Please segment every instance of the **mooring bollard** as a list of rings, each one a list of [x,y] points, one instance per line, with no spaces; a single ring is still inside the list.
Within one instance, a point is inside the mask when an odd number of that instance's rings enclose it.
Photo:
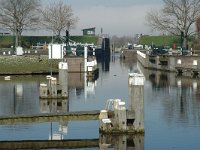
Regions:
[[[145,80],[144,75],[136,73],[130,73],[129,76],[129,109],[128,109],[129,111],[134,112],[135,116],[135,120],[134,120],[133,124],[136,129],[137,130],[142,132],[143,130],[144,132],[144,82]]]
[[[143,134],[144,132],[144,77],[142,74],[132,73],[133,74],[129,74],[129,109],[127,110],[125,106],[125,102],[120,99],[111,99],[107,100],[106,110],[102,110],[99,116],[100,122],[100,131],[104,133],[138,133]],[[110,107],[110,103],[112,106],[110,112],[108,113]]]

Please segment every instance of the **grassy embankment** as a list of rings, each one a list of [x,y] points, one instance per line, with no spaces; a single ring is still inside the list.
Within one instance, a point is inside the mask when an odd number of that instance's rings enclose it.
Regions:
[[[32,74],[49,73],[50,71],[51,65],[52,63],[52,69],[53,73],[58,71],[58,66],[59,60],[55,60],[50,62],[47,56],[33,56],[29,57],[17,56],[19,57],[13,56],[0,56],[0,67],[1,65],[0,75],[19,74]],[[42,36],[37,37],[35,36],[33,37],[29,36],[26,36],[22,37],[22,47],[25,48],[29,48],[33,45],[37,45],[37,43],[49,43],[52,41],[52,37]],[[76,42],[88,43],[92,43],[96,44],[98,37],[80,36],[72,36],[74,37],[70,37],[70,39]],[[14,37],[12,36],[0,36],[0,48],[11,48],[14,42]]]
[[[30,48],[33,45],[37,45],[37,43],[51,43],[52,39],[52,37],[50,36],[23,36],[22,39],[22,47],[26,48]],[[70,39],[74,41],[80,43],[78,42],[85,43],[92,43],[96,44],[97,43],[98,37],[96,36],[70,36]],[[0,48],[9,48],[13,45],[14,41],[14,37],[12,36],[0,36]],[[56,39],[56,37],[53,38]]]
[[[156,46],[166,46],[173,47],[173,44],[177,45],[176,46],[176,47],[180,47],[181,43],[180,45],[181,41],[179,36],[142,36],[139,40],[139,44],[146,45],[152,45],[152,44]],[[190,38],[188,39],[188,43],[189,49],[191,46],[192,48],[195,42],[194,38]]]
[[[58,66],[59,60],[53,60],[51,63],[50,60],[49,61],[48,57],[43,57],[33,56],[29,57],[17,56],[0,56],[0,73],[1,75],[18,74],[38,74],[45,73],[49,74],[52,69],[52,72],[57,72],[58,70]],[[52,68],[50,71],[51,65],[52,62]]]

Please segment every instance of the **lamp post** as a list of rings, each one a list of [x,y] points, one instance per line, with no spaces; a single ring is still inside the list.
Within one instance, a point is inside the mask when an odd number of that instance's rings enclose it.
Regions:
[[[69,49],[70,51],[69,44],[69,32],[70,26],[70,22],[67,23],[66,37],[66,49],[65,50],[66,52],[65,52],[67,56],[67,51]]]
[[[67,51],[69,47],[69,32],[70,31],[66,30],[66,47],[65,52],[66,50],[65,54],[67,54]]]
[[[181,50],[183,56],[183,47],[184,37],[184,33],[185,32],[181,31],[181,38],[180,36],[181,40]]]

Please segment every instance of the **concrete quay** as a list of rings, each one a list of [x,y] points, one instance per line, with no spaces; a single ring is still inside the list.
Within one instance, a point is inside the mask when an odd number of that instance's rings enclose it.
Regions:
[[[24,115],[6,116],[0,116],[0,125],[5,125],[12,124],[10,125],[17,124],[29,123],[38,122],[42,122],[63,121],[72,121],[77,120],[75,121],[88,120],[98,120],[99,118],[100,111],[96,110],[97,111],[83,111],[75,112],[57,113],[46,113],[40,114],[28,115]]]
[[[180,75],[188,77],[200,77],[200,56],[196,55],[150,55],[147,53],[143,51],[139,51],[138,49],[137,54],[137,58],[144,68],[147,68],[157,70],[177,73],[177,75]]]
[[[34,140],[24,141],[0,141],[0,149],[5,149],[9,150],[18,149],[40,149],[57,148],[67,148],[71,149],[84,148],[98,147],[99,145],[99,139],[90,139],[86,140],[80,139],[73,139],[71,140],[38,140],[32,141]]]

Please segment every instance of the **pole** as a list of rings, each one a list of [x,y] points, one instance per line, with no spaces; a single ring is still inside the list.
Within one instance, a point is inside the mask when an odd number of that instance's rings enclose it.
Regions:
[[[66,51],[65,53],[67,54],[67,48],[68,50],[69,44],[69,30],[66,30],[66,47],[65,51]]]
[[[85,47],[84,45],[84,70],[87,74],[87,50],[88,50],[86,45]]]
[[[183,47],[184,37],[184,33],[185,32],[181,31],[181,51],[183,56]]]
[[[52,48],[53,44],[52,46],[53,42],[51,45],[51,78],[52,76],[52,58],[53,60],[52,55]]]

